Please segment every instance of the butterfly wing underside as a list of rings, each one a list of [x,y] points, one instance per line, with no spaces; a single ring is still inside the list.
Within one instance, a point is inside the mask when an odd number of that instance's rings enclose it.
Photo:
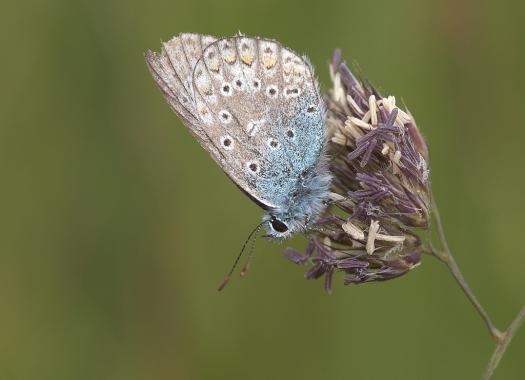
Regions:
[[[146,57],[153,76],[173,110],[177,113],[203,146],[233,181],[256,202],[265,208],[280,208],[297,188],[299,177],[318,163],[325,139],[323,121],[324,111],[312,68],[308,62],[277,42],[272,40],[239,36],[217,40],[209,36],[183,34],[167,42],[159,54],[148,53]]]
[[[191,33],[183,33],[162,44],[162,50],[158,53],[150,51],[146,52],[145,57],[150,72],[171,108],[175,112],[204,148],[209,151],[213,156],[219,154],[208,147],[209,139],[200,125],[201,121],[196,109],[193,90],[192,78],[193,70],[205,47],[217,39],[212,36],[195,34]]]

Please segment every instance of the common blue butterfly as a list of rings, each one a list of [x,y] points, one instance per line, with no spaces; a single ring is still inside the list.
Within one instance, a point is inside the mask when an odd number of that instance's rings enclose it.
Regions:
[[[305,232],[319,217],[326,207],[331,179],[327,166],[325,109],[311,65],[306,58],[298,55],[275,40],[238,35],[230,38],[218,38],[203,34],[183,33],[164,43],[159,53],[148,51],[145,55],[147,64],[154,79],[170,106],[203,147],[241,190],[266,211],[263,220],[269,235],[276,238],[286,238],[297,232]]]

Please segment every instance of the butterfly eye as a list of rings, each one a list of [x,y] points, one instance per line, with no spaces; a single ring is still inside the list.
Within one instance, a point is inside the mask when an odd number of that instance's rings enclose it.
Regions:
[[[289,229],[287,225],[281,221],[277,219],[272,219],[270,222],[271,228],[275,231],[280,233],[284,233],[285,232]]]

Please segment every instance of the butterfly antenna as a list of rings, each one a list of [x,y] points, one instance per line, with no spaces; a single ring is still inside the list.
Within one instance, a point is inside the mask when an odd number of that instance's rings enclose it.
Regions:
[[[245,241],[240,251],[240,252],[234,262],[231,269],[228,274],[220,285],[218,289],[220,292],[227,285],[239,261],[242,256],[249,241],[251,240],[252,236],[258,232],[263,224],[267,222],[263,221],[254,228]],[[250,254],[251,257],[253,254],[253,248]],[[254,247],[254,243],[253,242],[252,247]]]
[[[240,273],[240,276],[243,277],[246,275],[253,258],[254,254],[254,250],[256,243],[257,238],[258,236],[258,232],[259,232],[262,225],[263,224],[259,224],[256,228],[255,232],[250,249],[250,250],[247,261]]]

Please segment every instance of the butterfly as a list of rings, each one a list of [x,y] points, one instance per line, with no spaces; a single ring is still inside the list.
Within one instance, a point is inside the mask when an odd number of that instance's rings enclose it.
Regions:
[[[239,35],[229,38],[219,38],[204,34],[183,33],[163,43],[160,52],[146,51],[145,58],[152,76],[170,106],[201,145],[235,184],[250,198],[266,211],[262,223],[266,228],[269,236],[279,239],[287,238],[298,232],[306,232],[327,207],[331,178],[327,165],[325,108],[312,67],[307,58],[298,55],[275,40]]]

